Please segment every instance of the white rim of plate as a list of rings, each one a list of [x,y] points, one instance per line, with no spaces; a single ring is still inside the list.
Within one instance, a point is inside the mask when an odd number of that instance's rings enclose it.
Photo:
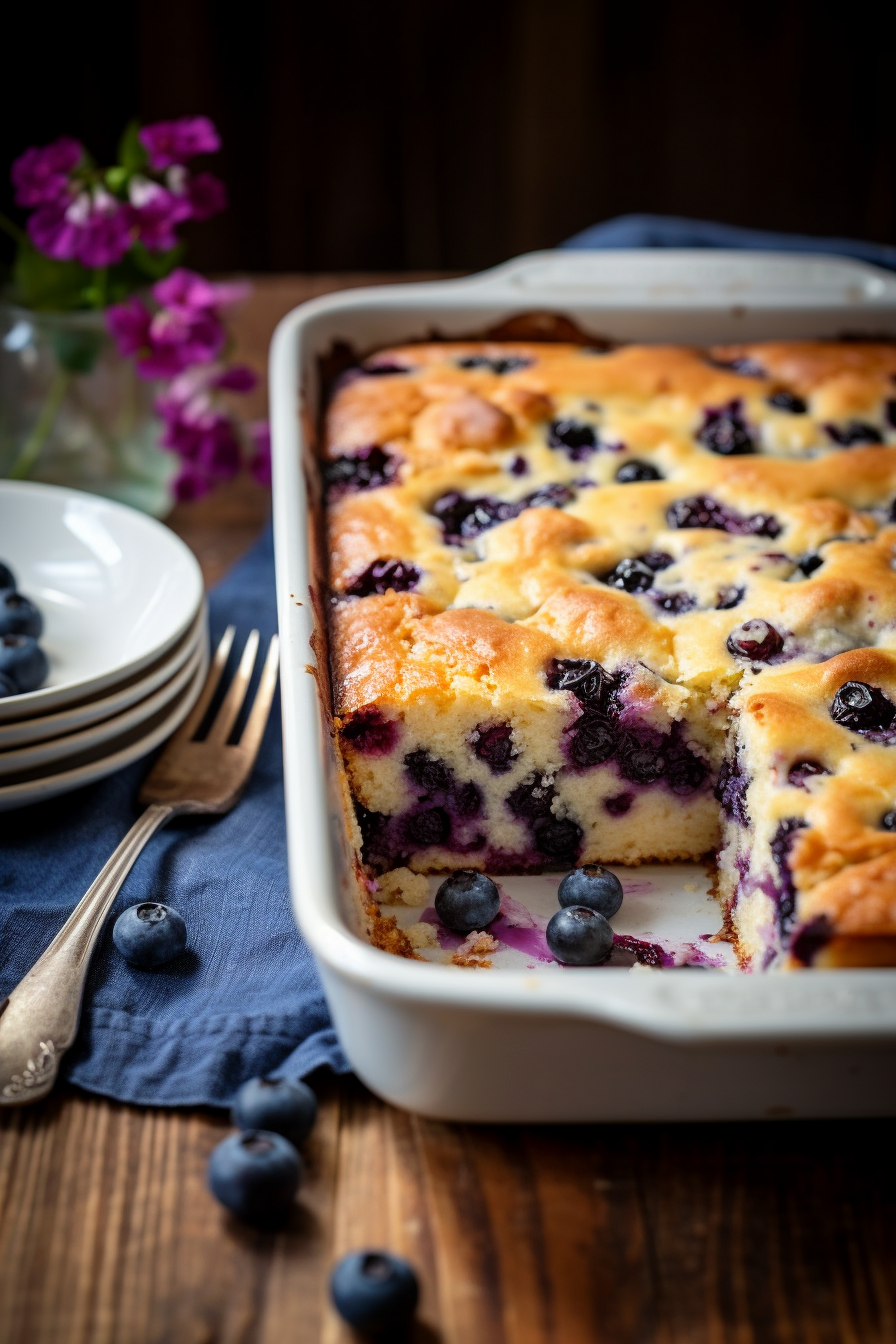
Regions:
[[[45,766],[63,762],[69,758],[75,758],[103,743],[120,737],[153,717],[174,700],[192,680],[207,650],[208,640],[197,644],[190,658],[170,680],[152,694],[122,713],[84,730],[17,750],[0,752],[0,780]]]
[[[137,525],[157,530],[167,543],[181,550],[194,570],[197,584],[197,600],[192,612],[167,638],[146,653],[85,680],[50,686],[0,700],[0,724],[26,716],[30,717],[52,707],[62,707],[90,697],[136,674],[149,666],[176,645],[193,623],[204,599],[204,584],[200,567],[195,555],[173,531],[149,516],[118,502],[72,489],[32,482],[0,480],[0,493],[39,491],[43,494],[51,492],[59,496],[74,498],[87,496],[112,510],[139,521]]]
[[[117,715],[139,701],[145,699],[172,677],[195,652],[201,641],[207,618],[207,606],[204,600],[199,613],[184,638],[145,675],[138,675],[110,695],[85,700],[57,713],[44,715],[0,725],[0,757],[6,751],[60,737]]]
[[[168,713],[145,734],[118,750],[82,766],[47,775],[23,784],[0,787],[0,812],[47,800],[100,780],[137,761],[162,743],[176,731],[196,702],[207,675],[208,659],[207,654],[202,659],[193,681]]]

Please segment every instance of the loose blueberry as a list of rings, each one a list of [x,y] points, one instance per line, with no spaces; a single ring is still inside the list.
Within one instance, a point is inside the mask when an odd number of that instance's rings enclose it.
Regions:
[[[881,828],[889,832],[896,831],[896,810],[890,810],[882,816],[880,823]]]
[[[822,566],[824,562],[824,557],[814,552],[804,554],[796,563],[800,571],[807,577],[809,576]]]
[[[654,575],[652,570],[642,560],[634,558],[623,558],[612,571],[602,577],[602,581],[609,586],[631,593],[641,593],[652,587]]]
[[[595,425],[573,418],[563,418],[552,421],[548,428],[547,445],[554,449],[564,449],[572,461],[583,460],[595,452],[599,445],[599,438]]]
[[[698,606],[696,597],[684,591],[663,593],[658,591],[651,594],[652,600],[661,610],[674,615],[682,614],[692,610]]]
[[[623,900],[623,890],[621,882],[610,870],[600,864],[590,864],[573,870],[559,883],[558,898],[561,907],[584,906],[600,913],[608,920],[618,912]]]
[[[410,816],[405,820],[404,835],[409,842],[421,848],[443,844],[449,837],[451,832],[451,821],[446,811],[439,806]]]
[[[781,390],[768,397],[768,404],[774,408],[792,414],[805,414],[807,410],[807,404],[803,399],[789,392]]]
[[[843,447],[850,447],[860,445],[878,445],[884,442],[882,433],[877,427],[857,420],[853,420],[841,425],[830,423],[823,426],[833,442]]]
[[[834,721],[856,732],[863,733],[885,732],[892,727],[896,716],[896,706],[880,689],[858,681],[848,681],[838,690],[831,705],[830,714]]]
[[[573,763],[580,768],[589,768],[603,763],[610,759],[616,750],[618,739],[616,729],[603,715],[587,711],[582,714],[569,731],[568,754]]]
[[[610,710],[617,686],[616,680],[598,661],[589,659],[560,659],[552,661],[547,672],[547,682],[551,689],[572,692],[581,703],[591,706],[600,706]]]
[[[29,635],[37,639],[42,635],[44,623],[42,615],[36,606],[27,598],[13,589],[0,590],[0,635],[11,634]]]
[[[582,905],[571,905],[555,913],[548,923],[545,934],[548,947],[556,960],[569,965],[599,965],[607,959],[613,949],[613,931],[605,916],[597,911]]]
[[[17,582],[14,574],[8,565],[0,560],[0,589],[5,590],[10,589],[15,590],[17,587]]]
[[[425,750],[421,749],[408,754],[404,759],[404,765],[414,785],[426,793],[448,792],[452,787],[454,780],[453,772],[448,765]]]
[[[772,625],[761,619],[755,618],[746,621],[732,631],[727,640],[727,647],[732,656],[758,662],[767,662],[782,651],[784,643],[783,637]]]
[[[317,1099],[311,1088],[300,1080],[278,1079],[259,1077],[247,1081],[238,1090],[232,1107],[231,1116],[234,1126],[242,1130],[262,1130],[281,1135],[297,1148],[304,1141],[313,1128],[317,1113]]]
[[[705,528],[720,529],[734,535],[756,535],[774,538],[780,534],[781,524],[772,514],[742,515],[709,496],[691,496],[676,501],[667,509],[666,518],[671,528]]]
[[[218,1201],[238,1217],[252,1223],[263,1225],[281,1221],[291,1207],[301,1179],[301,1160],[293,1144],[279,1133],[252,1129],[245,1132],[230,1135],[215,1148],[210,1157],[207,1173],[209,1188]]]
[[[471,737],[471,744],[475,755],[487,763],[493,774],[502,774],[510,770],[515,755],[512,726],[506,722],[488,727],[479,725]]]
[[[436,894],[434,903],[436,912],[443,925],[454,932],[467,933],[476,930],[482,930],[497,917],[500,910],[500,894],[494,882],[482,873],[474,870],[458,870],[441,883]]]
[[[330,1291],[335,1308],[349,1325],[366,1335],[394,1338],[412,1320],[418,1303],[419,1289],[415,1272],[406,1260],[384,1251],[362,1251],[346,1255],[335,1267],[330,1278]]]
[[[19,693],[13,681],[3,673],[0,673],[0,699],[8,697]]]
[[[186,945],[187,933],[185,922],[178,912],[159,902],[143,902],[125,910],[116,920],[113,929],[113,940],[118,951],[133,966],[143,969],[153,969],[169,962],[182,953]]]
[[[0,672],[14,684],[18,693],[26,693],[37,689],[44,681],[48,672],[48,664],[46,656],[33,636],[17,634],[2,634],[0,638]]]
[[[534,362],[531,358],[519,356],[510,356],[491,358],[481,355],[475,355],[462,358],[457,361],[459,367],[466,369],[480,369],[489,371],[499,375],[510,373],[529,366]]]
[[[399,734],[398,725],[393,721],[385,719],[377,706],[368,706],[359,710],[342,726],[340,735],[345,741],[349,742],[356,751],[372,755],[382,755],[390,753],[396,745]]]
[[[548,858],[561,862],[566,866],[572,866],[577,859],[583,835],[582,829],[574,821],[545,817],[537,820],[533,826],[533,838],[537,849]]]
[[[550,815],[554,794],[554,786],[541,778],[532,777],[519,785],[508,795],[506,801],[509,808],[514,815],[522,819],[531,819]]]
[[[409,591],[416,587],[421,577],[421,572],[415,565],[394,559],[377,559],[345,589],[345,596],[365,597],[376,594],[383,594],[390,590],[397,592]]]
[[[323,473],[326,489],[334,494],[339,494],[354,490],[365,490],[381,487],[394,478],[398,467],[397,461],[377,445],[372,445],[352,455],[346,455],[324,464]]]
[[[756,444],[744,418],[742,404],[738,398],[721,408],[707,408],[704,412],[704,423],[696,437],[700,443],[714,453],[725,456],[751,454],[757,451]]]
[[[792,765],[788,773],[788,784],[794,787],[807,788],[806,781],[810,778],[831,773],[825,767],[815,760],[807,759],[799,761]]]
[[[723,610],[731,609],[739,605],[745,594],[745,589],[739,586],[731,585],[720,589],[717,593],[716,610]]]

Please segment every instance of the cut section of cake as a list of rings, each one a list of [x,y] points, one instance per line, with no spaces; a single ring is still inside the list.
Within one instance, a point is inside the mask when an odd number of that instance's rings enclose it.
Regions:
[[[470,342],[406,346],[381,352],[341,378],[327,412],[323,464],[330,556],[332,673],[336,729],[355,809],[355,839],[368,874],[477,868],[498,874],[568,868],[578,863],[693,859],[722,847],[719,883],[745,967],[895,954],[882,932],[860,945],[834,907],[863,864],[881,861],[875,889],[880,895],[888,848],[815,879],[803,855],[821,825],[800,805],[818,802],[842,775],[823,761],[825,733],[806,739],[782,786],[776,749],[751,706],[774,683],[783,701],[818,682],[819,706],[842,659],[891,658],[896,648],[893,499],[896,494],[896,346],[885,343],[780,342],[699,350],[665,346],[624,346],[613,351],[568,345]],[[815,718],[837,734],[852,731],[820,708]],[[858,753],[889,746],[859,734]]]

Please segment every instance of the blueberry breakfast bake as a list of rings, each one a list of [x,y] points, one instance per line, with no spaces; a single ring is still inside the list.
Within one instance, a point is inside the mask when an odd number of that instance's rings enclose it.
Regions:
[[[774,342],[700,350],[678,347],[467,342],[411,345],[382,352],[341,378],[327,412],[323,471],[328,505],[332,666],[337,732],[357,815],[357,845],[369,876],[476,869],[496,874],[719,855],[719,894],[743,965],[896,964],[896,420],[896,344],[861,342]]]

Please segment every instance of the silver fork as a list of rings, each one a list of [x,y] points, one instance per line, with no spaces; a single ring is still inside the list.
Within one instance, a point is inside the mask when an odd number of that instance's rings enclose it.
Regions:
[[[255,664],[259,643],[258,630],[250,632],[238,669],[204,741],[192,740],[209,708],[232,647],[236,627],[229,626],[218,645],[205,684],[193,709],[169,742],[142,786],[138,800],[147,806],[43,954],[0,1007],[0,1107],[33,1103],[47,1094],[55,1084],[61,1058],[77,1036],[84,987],[91,958],[106,917],[124,881],[150,837],[172,817],[188,813],[222,815],[231,810],[241,795],[255,762],[269,714],[278,674],[279,644],[276,634],[271,640],[256,696],[238,744],[227,743],[244,701]]]

